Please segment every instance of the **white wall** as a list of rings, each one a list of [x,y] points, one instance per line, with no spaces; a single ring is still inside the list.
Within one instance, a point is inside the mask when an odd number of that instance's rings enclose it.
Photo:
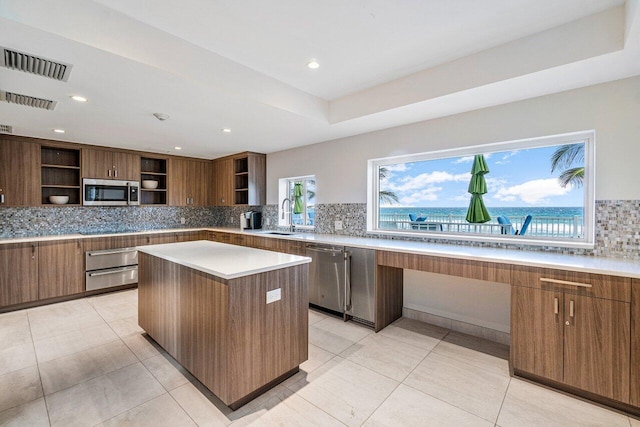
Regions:
[[[366,171],[368,159],[542,136],[596,129],[596,200],[625,199],[640,199],[637,166],[640,156],[640,77],[633,78],[466,113],[270,154],[267,158],[267,200],[269,204],[278,203],[278,178],[315,174],[317,188],[316,203],[366,203]],[[439,276],[421,272],[405,271],[404,307],[503,331],[509,331],[509,286]]]
[[[543,136],[596,129],[596,200],[623,199],[640,199],[640,188],[636,185],[637,179],[636,165],[640,155],[640,77],[627,79],[437,119],[274,153],[267,155],[267,203],[278,204],[278,178],[315,174],[317,181],[316,203],[366,203],[366,165],[367,159]]]

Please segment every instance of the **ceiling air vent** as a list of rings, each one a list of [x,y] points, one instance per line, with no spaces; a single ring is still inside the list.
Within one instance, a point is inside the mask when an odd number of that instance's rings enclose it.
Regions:
[[[9,134],[13,132],[12,126],[0,124],[0,133],[9,133]]]
[[[0,47],[2,54],[0,57],[0,66],[12,69],[47,77],[66,82],[68,80],[72,65],[47,59],[26,53],[2,47]]]
[[[9,103],[49,110],[53,110],[58,102],[56,101],[50,100],[9,92],[0,90],[0,101],[5,101]]]

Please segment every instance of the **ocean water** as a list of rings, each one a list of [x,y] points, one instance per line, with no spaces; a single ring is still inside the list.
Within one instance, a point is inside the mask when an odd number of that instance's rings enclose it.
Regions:
[[[512,221],[523,220],[528,214],[538,218],[545,217],[558,217],[573,218],[574,216],[583,217],[583,207],[486,207],[492,218],[492,222],[497,221],[497,216],[505,216]],[[441,217],[451,215],[455,217],[466,216],[467,211],[467,207],[434,208],[430,207],[404,207],[400,208],[384,207],[380,209],[381,216],[396,215],[399,220],[402,216],[406,216],[407,220],[410,213],[418,216],[435,217]]]

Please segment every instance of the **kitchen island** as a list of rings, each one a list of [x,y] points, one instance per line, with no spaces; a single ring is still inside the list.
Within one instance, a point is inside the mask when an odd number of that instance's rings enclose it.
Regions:
[[[227,405],[236,409],[298,371],[298,366],[308,358],[308,294],[307,283],[309,258],[281,253],[206,241],[193,241],[139,247],[139,325],[173,357]]]

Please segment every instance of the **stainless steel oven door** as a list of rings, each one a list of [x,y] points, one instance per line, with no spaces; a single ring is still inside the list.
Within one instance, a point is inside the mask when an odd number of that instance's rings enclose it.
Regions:
[[[140,203],[137,196],[137,190],[140,184],[136,181],[107,180],[99,179],[91,179],[85,178],[83,181],[83,204],[87,206],[119,206],[136,205]],[[132,195],[130,191],[132,188],[135,189]]]

